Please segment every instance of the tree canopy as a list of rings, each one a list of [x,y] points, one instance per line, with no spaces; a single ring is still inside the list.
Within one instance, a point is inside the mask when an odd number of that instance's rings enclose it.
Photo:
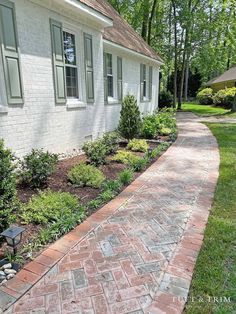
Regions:
[[[180,107],[183,96],[187,99],[189,76],[189,72],[200,75],[202,83],[206,82],[210,79],[222,73],[236,63],[236,0],[141,0],[137,1],[133,0],[108,0],[114,7],[144,39],[148,43],[161,55],[165,62],[162,70],[163,74],[162,85],[163,90],[167,88],[169,78],[174,75],[174,96]]]

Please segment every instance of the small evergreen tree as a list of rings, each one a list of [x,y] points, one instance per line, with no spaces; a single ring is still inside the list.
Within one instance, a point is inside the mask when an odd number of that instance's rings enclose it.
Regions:
[[[13,162],[14,158],[10,150],[5,148],[4,145],[3,140],[0,139],[0,232],[2,232],[9,224],[12,220],[13,217],[12,214],[16,198],[16,178],[14,172],[15,167]]]
[[[121,135],[125,138],[129,140],[132,139],[139,134],[141,127],[141,121],[140,112],[137,103],[137,101],[133,95],[128,95],[123,99],[122,106],[120,116],[119,126],[118,129]]]

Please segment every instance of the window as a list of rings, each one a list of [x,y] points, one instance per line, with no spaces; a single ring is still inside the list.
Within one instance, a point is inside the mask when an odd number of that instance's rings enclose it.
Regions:
[[[152,98],[152,90],[153,76],[153,69],[151,65],[149,68],[149,100],[153,99]]]
[[[9,104],[23,104],[23,96],[21,76],[18,41],[15,16],[14,5],[13,3],[6,0],[0,0],[0,44],[2,48],[3,64],[5,78],[7,95],[7,99]]]
[[[75,35],[69,33],[65,31],[63,33],[63,42],[65,66],[66,82],[66,90],[67,98],[78,98],[78,74],[76,56]]]
[[[146,65],[142,64],[140,66],[140,97],[141,101],[147,101],[152,99],[152,90],[153,74],[153,70],[152,66],[147,67]],[[148,68],[148,72],[147,74],[147,70]]]
[[[118,57],[117,58],[117,97],[119,101],[121,101],[123,97],[123,85],[122,78],[123,80],[122,75],[123,77],[122,70],[122,58]]]
[[[107,82],[107,93],[108,97],[113,97],[114,93],[113,95],[113,77],[112,60],[112,55],[108,53],[106,55],[106,66]]]
[[[147,89],[146,74],[146,65],[142,64],[140,66],[140,78],[141,94],[141,101],[145,100],[146,96],[147,96],[147,92],[146,87]]]
[[[88,34],[84,34],[84,42],[85,58],[85,62],[86,80],[87,100],[87,102],[94,102],[94,87],[93,68],[93,57],[92,40],[92,36]]]

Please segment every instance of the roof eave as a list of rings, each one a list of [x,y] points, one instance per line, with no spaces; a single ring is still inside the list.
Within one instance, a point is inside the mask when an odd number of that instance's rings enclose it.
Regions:
[[[113,26],[113,20],[100,12],[87,5],[80,2],[81,1],[73,0],[62,0],[64,3],[71,6],[80,13],[81,13],[89,18],[95,19],[102,27],[109,27]]]
[[[120,49],[130,54],[135,55],[139,57],[141,57],[155,63],[159,66],[164,65],[164,61],[160,58],[160,60],[158,60],[156,59],[141,53],[136,51],[123,46],[112,41],[105,39],[103,39],[103,42],[109,46]]]

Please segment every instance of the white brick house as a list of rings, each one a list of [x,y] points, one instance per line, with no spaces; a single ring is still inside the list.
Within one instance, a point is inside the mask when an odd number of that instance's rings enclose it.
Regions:
[[[10,147],[19,157],[27,153],[33,148],[42,148],[57,153],[68,152],[81,147],[85,140],[98,138],[103,132],[115,129],[118,123],[122,97],[129,93],[135,95],[142,112],[152,112],[158,105],[159,68],[162,63],[161,59],[131,28],[105,0],[0,0],[0,138],[4,139],[6,146]]]

